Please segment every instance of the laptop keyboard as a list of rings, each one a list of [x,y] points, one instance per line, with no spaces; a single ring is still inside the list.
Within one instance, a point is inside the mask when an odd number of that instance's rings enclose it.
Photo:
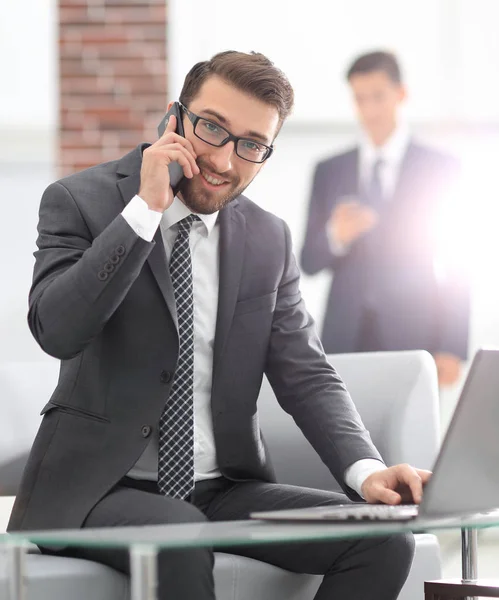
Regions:
[[[362,504],[358,504],[320,507],[315,508],[319,518],[326,520],[357,521],[375,521],[379,520],[386,521],[396,521],[412,519],[416,517],[418,513],[418,505],[414,504],[406,504],[393,506],[381,504]]]

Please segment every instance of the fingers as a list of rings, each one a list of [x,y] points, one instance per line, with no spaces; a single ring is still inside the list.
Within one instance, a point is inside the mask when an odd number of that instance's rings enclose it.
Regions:
[[[427,483],[430,479],[432,475],[432,472],[428,470],[420,469],[415,469],[415,470],[421,479],[423,485]]]
[[[167,145],[174,143],[179,143],[192,153],[195,158],[197,158],[197,156],[192,145],[190,141],[183,136],[179,135],[176,131],[177,120],[175,116],[171,115],[168,122],[164,132],[162,136],[152,145],[156,147]]]
[[[400,465],[399,468],[398,478],[400,482],[406,484],[410,489],[413,501],[418,504],[422,501],[423,487],[423,480],[417,470],[412,467],[408,465]]]
[[[394,505],[400,504],[402,500],[401,496],[395,491],[383,486],[379,484],[379,485],[374,486],[372,492],[377,501],[385,504]]]
[[[413,478],[408,482],[412,495],[413,500],[416,504],[420,504],[422,499],[423,489],[421,480],[418,476],[417,478]]]
[[[351,201],[353,202],[341,203],[336,206],[336,210],[346,215],[361,215],[359,214],[368,215],[377,215],[377,213],[372,207],[366,204],[356,201]]]
[[[361,205],[360,203],[350,203],[346,204],[341,204],[337,206],[333,214],[333,218],[337,218],[339,220],[352,225],[355,225],[360,228],[368,228],[373,226],[378,220],[378,214],[371,208],[365,205]]]
[[[169,119],[168,121],[164,132],[160,139],[164,138],[168,133],[174,132],[176,131],[177,123],[177,119],[175,115],[170,115]]]
[[[185,177],[192,178],[196,174],[200,172],[195,161],[189,153],[184,149],[180,147],[180,149],[170,149],[168,153],[168,165],[171,162],[177,162],[183,169]]]
[[[160,146],[153,145],[144,151],[144,157],[147,153],[148,158],[155,157],[158,163],[169,164],[172,162],[178,162],[183,169],[185,176],[189,178],[192,178],[194,174],[199,174],[199,169],[195,159],[195,155],[183,144],[175,142]]]
[[[421,502],[423,493],[423,485],[431,478],[431,472],[426,470],[416,469],[407,464],[403,464],[390,467],[382,471],[370,475],[365,483],[366,489],[363,488],[364,496],[368,502],[381,502],[393,505],[405,501],[413,502],[418,504]]]

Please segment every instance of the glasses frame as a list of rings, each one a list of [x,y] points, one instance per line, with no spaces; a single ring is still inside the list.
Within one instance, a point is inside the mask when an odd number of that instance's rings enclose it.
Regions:
[[[233,141],[236,155],[243,160],[256,164],[262,164],[271,156],[274,150],[273,145],[269,146],[251,138],[235,136],[224,127],[220,125],[220,124],[205,117],[197,115],[188,109],[181,103],[179,101],[179,106],[186,114],[193,126],[193,132],[200,140],[214,147],[222,147],[231,141]],[[196,133],[196,125],[201,120],[203,120],[213,124],[222,130],[227,134],[227,138],[220,144],[214,144],[205,140]],[[267,149],[267,153],[262,161],[255,161],[241,156],[238,152],[238,144],[240,140],[259,144]]]

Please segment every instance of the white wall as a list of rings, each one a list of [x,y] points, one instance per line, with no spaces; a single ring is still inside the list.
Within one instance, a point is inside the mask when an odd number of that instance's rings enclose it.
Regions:
[[[47,162],[53,160],[54,152],[54,137],[57,115],[57,23],[56,0],[4,0],[0,5],[0,162],[35,161]]]
[[[488,118],[498,122],[499,87],[495,75],[499,69],[499,48],[496,27],[499,15],[499,3],[495,0],[378,0],[374,2],[367,0],[309,0],[305,3],[285,0],[254,0],[244,4],[230,0],[210,0],[208,11],[206,0],[169,0],[169,24],[170,88],[173,96],[179,93],[186,71],[196,62],[225,49],[254,50],[267,54],[288,76],[296,92],[296,107],[290,121],[322,123],[326,121],[353,122],[350,99],[344,80],[345,68],[357,54],[380,47],[395,51],[401,60],[411,94],[408,115],[413,121],[438,122],[442,120]]]
[[[356,133],[347,90],[342,77],[347,63],[357,53],[382,44],[401,54],[411,92],[408,115],[417,133],[427,140],[464,155],[470,170],[477,171],[469,191],[470,223],[476,222],[482,234],[468,241],[476,268],[471,347],[483,344],[499,345],[498,286],[496,282],[496,207],[495,157],[499,156],[499,94],[495,74],[499,72],[499,53],[495,33],[499,4],[496,0],[427,0],[400,3],[396,0],[308,1],[306,5],[282,0],[256,0],[244,4],[245,16],[241,18],[242,3],[225,0],[204,0],[170,0],[169,50],[172,97],[178,94],[185,72],[196,62],[223,48],[259,49],[265,52],[288,73],[297,90],[297,110],[278,138],[274,155],[248,191],[259,204],[288,219],[298,251],[301,245],[311,176],[315,161],[352,143]],[[57,117],[56,0],[26,0],[0,3],[0,68],[3,74],[0,98],[0,185],[3,193],[0,226],[0,267],[4,283],[0,301],[0,358],[34,356],[38,352],[25,325],[26,300],[31,274],[38,204],[42,191],[54,176],[52,146]],[[303,291],[311,312],[321,321],[324,295],[328,280],[326,275],[303,279]]]

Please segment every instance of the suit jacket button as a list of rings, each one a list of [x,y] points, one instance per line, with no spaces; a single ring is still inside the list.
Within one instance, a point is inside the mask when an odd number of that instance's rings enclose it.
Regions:
[[[100,281],[104,281],[107,280],[108,276],[108,274],[106,271],[102,270],[98,273],[98,278]]]
[[[171,372],[164,370],[163,370],[160,375],[160,381],[165,384],[171,381],[172,376]]]
[[[116,247],[115,252],[118,256],[123,256],[125,253],[125,247],[122,245],[120,245]]]
[[[141,433],[144,438],[146,438],[150,436],[152,428],[148,425],[143,425],[141,428]]]
[[[110,257],[109,261],[111,264],[116,265],[120,260],[120,256],[116,255],[118,254],[114,254]]]
[[[104,265],[103,270],[108,273],[110,273],[114,271],[114,265],[109,262],[106,262]]]

